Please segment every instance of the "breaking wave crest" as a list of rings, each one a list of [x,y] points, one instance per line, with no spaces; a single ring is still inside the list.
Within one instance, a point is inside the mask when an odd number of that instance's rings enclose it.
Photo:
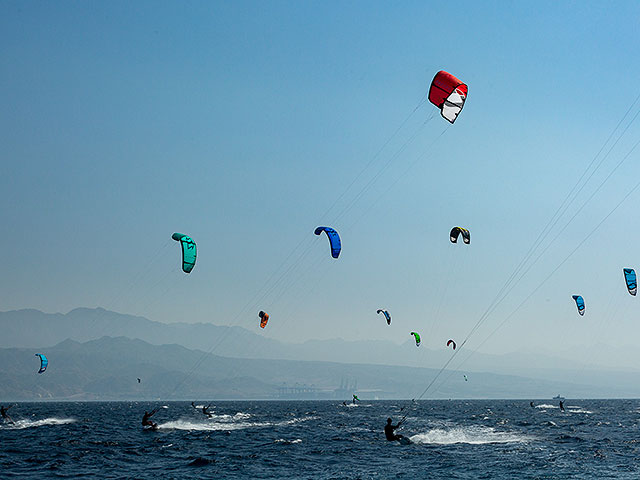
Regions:
[[[310,420],[316,417],[306,417],[302,418],[276,422],[259,422],[237,421],[230,421],[210,420],[198,421],[181,419],[158,424],[158,428],[162,430],[169,430],[208,431],[225,431],[267,427],[291,425]]]
[[[7,424],[3,426],[3,428],[12,429],[21,429],[37,427],[46,426],[61,425],[73,423],[77,420],[70,418],[60,418],[52,417],[39,420],[30,420],[26,419],[16,420],[11,424]]]
[[[428,432],[414,435],[410,438],[412,442],[419,444],[440,444],[444,445],[461,443],[472,444],[511,443],[518,442],[529,442],[531,438],[520,434],[509,432],[501,432],[489,427],[455,427],[448,429],[433,429]]]

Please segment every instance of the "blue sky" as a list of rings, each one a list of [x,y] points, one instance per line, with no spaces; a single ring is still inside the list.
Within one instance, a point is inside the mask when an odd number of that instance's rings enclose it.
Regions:
[[[3,2],[0,6],[0,65],[1,221],[4,226],[0,310],[28,308],[65,312],[78,306],[100,306],[161,321],[201,321],[257,328],[259,308],[271,312],[270,327],[261,334],[290,341],[332,337],[407,340],[411,330],[424,331],[429,346],[465,337],[637,96],[640,5],[635,2],[296,2]],[[640,267],[636,207],[640,191],[629,198],[482,348],[496,354],[515,347],[552,350],[602,341],[621,346],[640,333],[634,300],[623,289],[622,266]],[[476,346],[539,285],[637,183],[639,152],[633,152],[519,283],[473,338]],[[435,73],[443,68],[469,84],[469,98],[458,121],[449,127],[431,104],[422,104],[392,138],[393,134],[423,98]],[[576,211],[640,137],[640,127],[633,122],[564,218]],[[179,247],[169,237],[175,231],[190,234],[199,245],[198,264],[189,277],[179,272]],[[338,261],[331,259],[326,239],[311,234],[321,224],[333,225],[343,236],[343,253]],[[453,225],[467,226],[473,235],[471,246],[450,245],[447,234]],[[586,298],[588,315],[579,319],[570,296],[578,292]],[[388,308],[395,322],[388,328],[375,309]],[[562,219],[548,240],[567,223]]]

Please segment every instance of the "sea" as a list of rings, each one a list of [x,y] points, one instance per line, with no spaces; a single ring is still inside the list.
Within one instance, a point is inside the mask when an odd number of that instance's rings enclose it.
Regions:
[[[565,412],[560,411],[557,400],[524,400],[364,401],[354,404],[337,401],[195,401],[196,409],[188,402],[152,402],[18,403],[8,411],[15,424],[0,424],[0,478],[141,478],[173,479],[196,478],[231,479],[568,479],[640,479],[640,400],[564,400]],[[398,432],[412,440],[408,445],[387,441],[382,430],[388,416],[396,423],[406,414],[406,419]],[[158,431],[144,430],[140,424],[144,411],[159,409],[152,418],[158,425]],[[210,403],[211,417],[206,417],[200,409]]]

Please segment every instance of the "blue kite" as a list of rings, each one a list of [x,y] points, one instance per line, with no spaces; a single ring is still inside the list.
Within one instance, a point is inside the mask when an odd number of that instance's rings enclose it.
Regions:
[[[632,296],[635,296],[637,292],[637,283],[635,270],[631,268],[623,268],[627,289]]]
[[[40,358],[41,364],[40,368],[38,372],[40,374],[44,373],[48,365],[48,360],[46,356],[43,354],[37,353],[33,356],[36,356]]]
[[[337,231],[330,227],[319,226],[315,229],[314,234],[319,235],[324,231],[329,239],[331,250],[331,254],[333,258],[337,259],[341,251],[341,241]]]
[[[573,295],[572,297],[576,303],[579,315],[583,316],[585,312],[585,303],[583,297],[578,295]]]

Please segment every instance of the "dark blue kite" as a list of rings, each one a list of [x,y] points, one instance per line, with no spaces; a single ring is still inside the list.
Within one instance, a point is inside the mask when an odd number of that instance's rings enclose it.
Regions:
[[[386,319],[388,325],[390,325],[391,321],[391,317],[389,313],[385,310],[379,309],[377,311],[378,314],[383,313]]]
[[[585,303],[583,297],[578,295],[573,295],[572,297],[576,303],[577,308],[580,315],[583,316],[585,312]]]
[[[320,235],[324,230],[329,240],[330,244],[332,257],[337,259],[341,251],[341,241],[337,231],[330,227],[319,226],[314,231],[315,235]]]
[[[637,285],[636,274],[633,268],[624,268],[623,270],[628,291],[631,295],[635,296],[637,292]]]

